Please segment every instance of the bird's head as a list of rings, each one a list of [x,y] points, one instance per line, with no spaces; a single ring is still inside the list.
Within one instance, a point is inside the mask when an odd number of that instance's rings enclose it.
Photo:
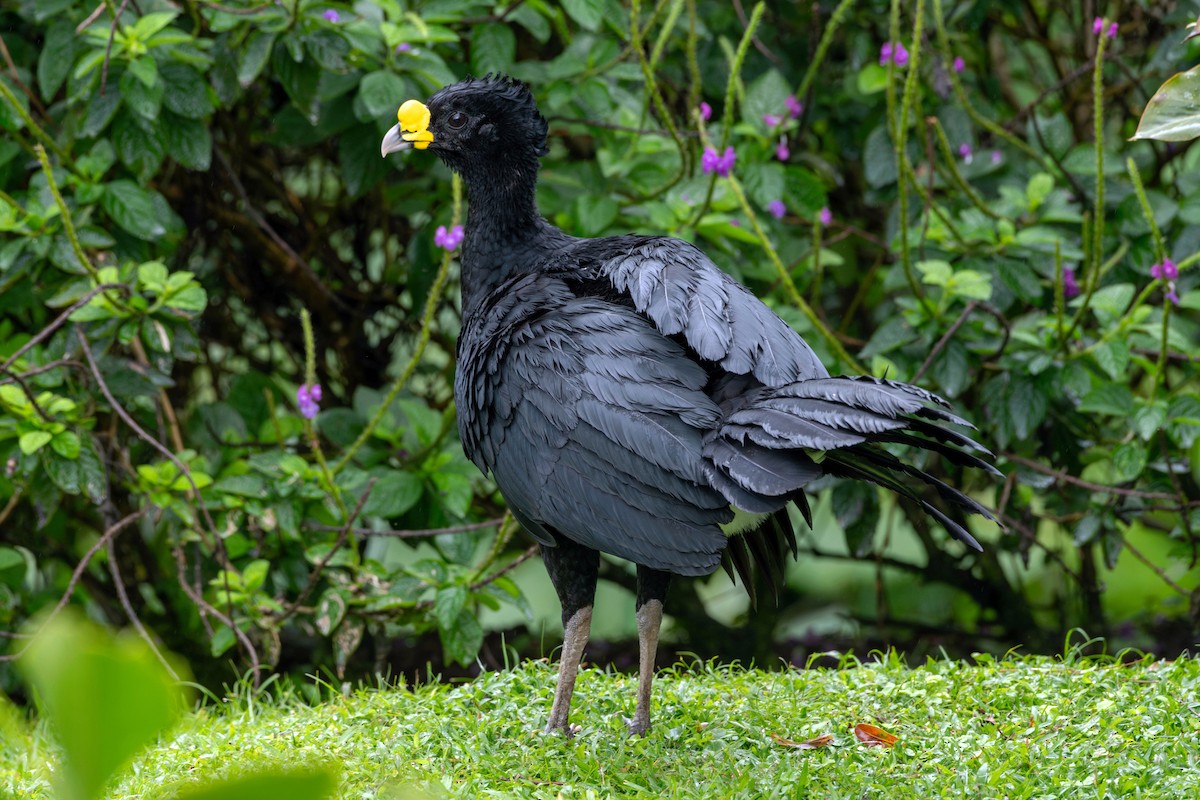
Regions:
[[[546,142],[548,126],[538,110],[531,92],[524,83],[507,77],[490,75],[483,78],[470,78],[439,90],[424,104],[416,100],[408,100],[398,109],[398,123],[387,132],[381,144],[381,155],[411,148],[435,152],[447,165],[469,179],[476,168],[493,169],[498,165],[508,164],[522,168],[531,165],[536,170],[538,158],[548,152]]]

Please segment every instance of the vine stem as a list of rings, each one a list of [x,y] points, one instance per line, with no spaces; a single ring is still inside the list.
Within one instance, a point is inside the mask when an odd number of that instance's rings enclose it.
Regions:
[[[427,296],[420,332],[413,354],[375,413],[359,435],[331,470],[333,475],[340,473],[367,441],[389,411],[391,406],[413,375],[431,337],[433,320],[448,279],[453,255],[449,250],[443,256],[442,263]],[[461,179],[455,174],[452,180],[453,209],[451,226],[460,224],[462,208],[462,196]]]
[[[733,119],[734,98],[741,69],[755,32],[764,12],[764,2],[759,2],[752,11],[742,38],[733,56],[729,78],[726,85],[722,123],[722,139],[717,150],[723,151],[728,145]],[[688,226],[695,229],[710,205],[715,189],[717,177],[715,171],[710,177],[704,201],[700,205]],[[697,123],[704,146],[709,146],[703,122],[696,111]]]
[[[831,44],[834,36],[855,0],[842,0],[832,13],[820,39],[803,77],[796,91],[796,97],[803,98],[807,95]]]

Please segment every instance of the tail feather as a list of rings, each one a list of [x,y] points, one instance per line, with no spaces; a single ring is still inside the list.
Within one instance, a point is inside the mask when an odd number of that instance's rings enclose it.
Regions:
[[[829,461],[831,474],[867,481],[881,486],[916,503],[928,514],[938,521],[955,538],[963,542],[976,551],[982,551],[981,545],[962,525],[949,517],[942,511],[917,494],[914,489],[886,468],[872,462],[872,458],[863,456],[867,451],[867,447],[854,451],[845,451],[830,455]],[[971,510],[972,503],[987,519],[992,519],[991,513],[971,499],[925,473],[921,473],[932,483],[939,484],[958,496],[955,504]]]
[[[765,518],[758,527],[731,538],[722,558],[722,566],[733,581],[742,583],[750,599],[752,607],[757,607],[760,587],[765,583],[777,603],[784,583],[784,567],[788,550],[794,556],[798,554],[798,548],[793,527],[784,507]]]
[[[988,460],[993,454],[956,427],[974,430],[971,424],[952,412],[944,399],[919,387],[871,377],[831,377],[796,382],[780,387],[760,387],[725,400],[726,422],[705,439],[706,472],[715,487],[733,503],[748,510],[768,510],[794,498],[811,525],[811,513],[801,488],[822,474],[873,482],[913,501],[958,539],[979,550],[979,544],[960,524],[920,495],[920,485],[932,487],[946,506],[994,520],[989,510],[969,496],[878,446],[889,442],[934,453],[952,464],[1001,475]],[[759,561],[768,551],[760,541],[746,540],[745,561]]]

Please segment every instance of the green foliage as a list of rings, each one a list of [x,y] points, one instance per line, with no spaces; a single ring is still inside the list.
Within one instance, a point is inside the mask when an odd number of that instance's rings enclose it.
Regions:
[[[578,678],[590,701],[577,709],[581,731],[571,740],[539,732],[553,692],[554,667],[533,660],[453,688],[442,685],[336,695],[314,708],[288,692],[253,694],[184,718],[175,738],[146,753],[114,788],[117,796],[163,796],[187,774],[200,781],[267,761],[303,766],[332,761],[340,766],[339,797],[457,798],[742,797],[1033,798],[1195,797],[1195,742],[1200,726],[1195,710],[1200,671],[1197,659],[1122,661],[1068,652],[1065,658],[979,656],[975,664],[935,659],[910,669],[891,652],[861,663],[850,657],[822,660],[822,668],[768,672],[700,663],[665,670],[656,681],[655,726],[647,738],[628,738],[622,717],[633,707],[636,677],[585,667]],[[46,797],[36,768],[16,754],[43,745],[38,736],[28,746],[0,751],[0,789],[34,800]],[[899,737],[893,748],[863,746],[850,731],[860,723],[873,724]],[[800,751],[781,745],[774,737],[802,740],[824,735],[833,737],[828,747]]]
[[[69,800],[95,800],[108,796],[104,788],[138,756],[177,724],[188,702],[175,669],[144,641],[129,635],[118,638],[69,614],[53,619],[40,630],[20,664],[43,707],[62,751],[62,768],[55,796]],[[262,769],[255,776],[206,782],[175,795],[182,800],[253,798],[288,800],[320,799],[332,794],[334,777],[326,771]],[[7,732],[11,747],[25,737],[13,722]]]
[[[864,370],[933,387],[981,429],[1009,480],[998,486],[952,466],[922,465],[996,506],[1006,531],[977,527],[984,555],[950,548],[919,512],[857,486],[821,488],[815,503],[843,540],[835,552],[801,537],[810,558],[876,554],[880,570],[925,575],[957,599],[925,609],[928,621],[971,649],[983,634],[1044,649],[1075,623],[1099,632],[1128,619],[1196,625],[1199,528],[1200,148],[1129,141],[1143,97],[1196,56],[1177,40],[1183,12],[1146,12],[1110,40],[1070,5],[1038,3],[1031,17],[998,3],[857,5],[805,4],[785,14],[763,7],[745,18],[718,0],[526,2],[182,3],[55,2],[6,4],[0,18],[12,64],[0,81],[0,531],[0,626],[10,631],[63,598],[114,624],[136,618],[190,662],[204,684],[220,684],[230,660],[260,679],[272,669],[364,676],[382,668],[391,641],[438,636],[446,661],[472,665],[484,638],[480,609],[531,610],[507,569],[525,555],[492,484],[461,455],[450,392],[458,317],[455,255],[434,247],[434,230],[463,220],[462,201],[444,169],[423,153],[381,161],[378,146],[402,99],[425,96],[468,71],[504,70],[530,82],[553,128],[538,200],[552,220],[577,235],[660,232],[695,240],[802,332],[834,372]],[[734,638],[699,604],[672,609],[696,646]],[[1135,607],[1106,607],[1101,588],[1126,565],[1145,570]],[[893,627],[886,589],[870,589],[848,611],[869,627]],[[706,145],[738,154],[729,178],[701,171]],[[903,42],[910,62],[879,64],[884,41]],[[300,399],[321,385],[320,413]]]

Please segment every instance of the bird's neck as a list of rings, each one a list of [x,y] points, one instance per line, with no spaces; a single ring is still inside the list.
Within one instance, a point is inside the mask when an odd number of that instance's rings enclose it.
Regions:
[[[531,176],[513,176],[511,180],[466,181],[468,208],[463,254],[461,283],[464,309],[490,293],[503,282],[515,276],[532,271],[543,261],[547,250],[563,234],[542,218],[538,211],[535,198],[536,177],[535,173]]]

